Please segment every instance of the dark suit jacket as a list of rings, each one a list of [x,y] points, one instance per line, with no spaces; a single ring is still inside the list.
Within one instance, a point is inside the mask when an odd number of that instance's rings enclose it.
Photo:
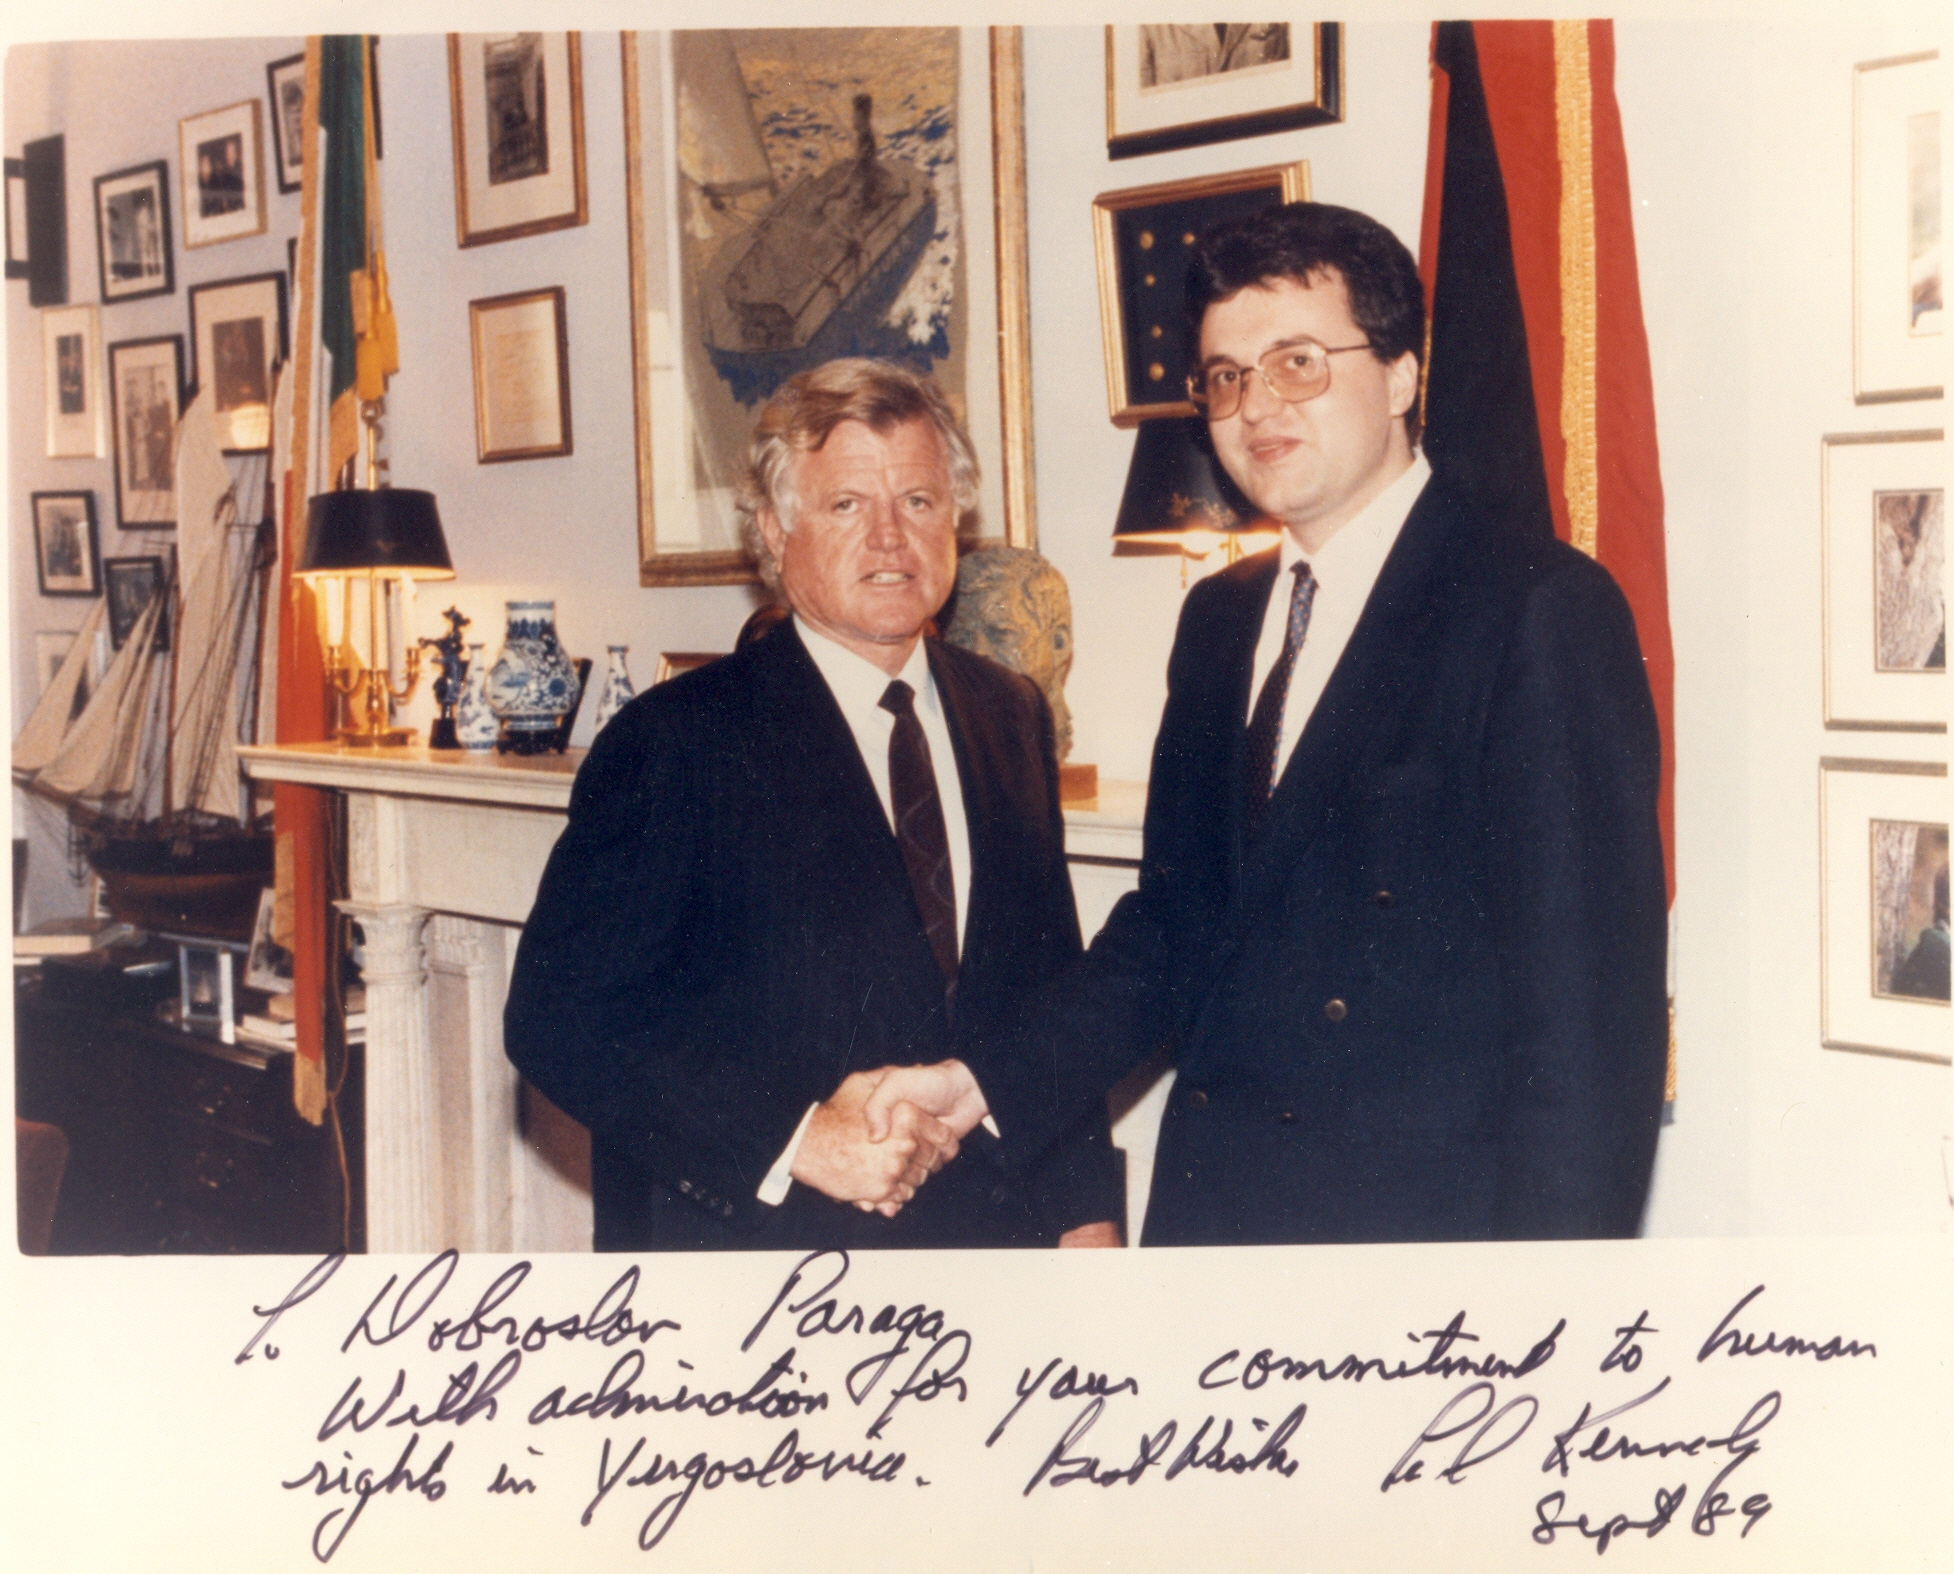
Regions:
[[[1253,837],[1243,839],[1240,784],[1253,652],[1277,567],[1273,551],[1210,577],[1186,597],[1150,779],[1141,887],[1115,910],[1080,975],[1051,997],[1027,1034],[1060,1048],[1030,1057],[990,1040],[971,1062],[1014,1155],[1035,1150],[1046,1130],[1166,1039],[1180,1073],[1163,1125],[1143,1240],[1166,1244],[1622,1236],[1637,1230],[1655,1146],[1667,1041],[1665,880],[1656,814],[1659,738],[1630,612],[1608,573],[1569,546],[1499,531],[1467,512],[1438,477],[1419,496]]]
[[[944,1059],[1012,997],[1076,960],[1080,940],[1063,850],[1049,714],[1033,685],[982,658],[931,641],[928,654],[955,747],[973,868],[953,1025],[897,844],[848,724],[791,624],[738,653],[647,691],[600,733],[576,779],[567,827],[551,856],[520,944],[505,1017],[506,1052],[532,1084],[591,1130],[598,1249],[1037,1244],[1078,1223],[1121,1216],[1124,1202],[1102,1114],[1070,1128],[1051,1160],[1009,1180],[974,1141],[891,1221],[833,1201],[798,1183],[778,1209],[754,1195],[809,1105],[827,1097],[850,1071]]]

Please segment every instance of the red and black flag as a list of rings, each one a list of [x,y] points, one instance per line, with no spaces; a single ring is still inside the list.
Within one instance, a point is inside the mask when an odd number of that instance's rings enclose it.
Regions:
[[[1658,717],[1663,754],[1660,814],[1670,897],[1675,892],[1673,662],[1667,604],[1663,508],[1648,350],[1641,311],[1624,141],[1615,93],[1611,21],[1439,22],[1433,30],[1431,119],[1420,258],[1430,315],[1424,414],[1426,451],[1520,529],[1552,530],[1608,567],[1632,608]]]

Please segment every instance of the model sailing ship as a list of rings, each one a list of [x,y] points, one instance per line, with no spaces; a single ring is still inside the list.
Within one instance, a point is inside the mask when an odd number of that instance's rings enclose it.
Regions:
[[[84,702],[78,703],[105,614],[105,601],[94,604],[66,659],[13,743],[14,783],[65,808],[75,842],[102,879],[112,915],[144,928],[248,935],[259,890],[273,878],[273,839],[268,817],[253,816],[251,791],[239,768],[236,746],[274,728],[263,677],[277,534],[263,504],[270,454],[235,456],[236,474],[219,448],[208,389],[193,400],[179,424],[176,458],[176,548],[173,567]]]

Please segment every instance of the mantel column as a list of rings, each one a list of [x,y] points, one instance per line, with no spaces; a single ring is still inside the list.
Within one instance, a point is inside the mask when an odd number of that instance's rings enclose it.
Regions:
[[[440,1189],[442,1170],[436,1115],[435,1069],[427,1023],[425,950],[422,936],[429,912],[407,904],[375,905],[347,899],[334,905],[359,925],[363,937],[366,1010],[365,1105],[367,1251],[372,1252],[432,1252],[445,1246]]]

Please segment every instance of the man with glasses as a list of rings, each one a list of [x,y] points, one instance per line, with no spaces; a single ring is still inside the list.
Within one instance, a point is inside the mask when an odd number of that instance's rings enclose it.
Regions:
[[[1014,1161],[1028,1161],[1074,1113],[1165,1040],[1179,1070],[1159,1142],[1143,1244],[1197,1244],[1625,1236],[1637,1231],[1653,1159],[1666,1053],[1666,901],[1657,818],[1658,732],[1629,608],[1606,571],[1538,526],[1488,518],[1417,450],[1424,305],[1413,258],[1381,224],[1347,209],[1303,203],[1229,223],[1203,239],[1187,287],[1199,356],[1188,382],[1222,464],[1256,506],[1284,527],[1280,547],[1209,577],[1187,595],[1168,671],[1168,697],[1151,768],[1140,889],[1120,903],[1079,972],[1029,1014],[1033,1054],[993,1040],[946,1064],[892,1073],[870,1098],[871,1125],[899,1098],[923,1104],[960,1130],[989,1113]]]

